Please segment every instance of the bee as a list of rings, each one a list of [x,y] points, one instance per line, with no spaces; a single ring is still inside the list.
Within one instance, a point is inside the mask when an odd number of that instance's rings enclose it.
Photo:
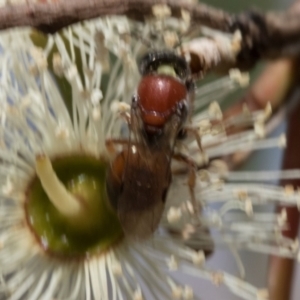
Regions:
[[[157,228],[163,213],[169,187],[172,179],[171,168],[171,161],[174,154],[174,147],[177,139],[184,136],[184,126],[190,114],[194,90],[194,85],[190,75],[190,71],[185,59],[169,51],[154,51],[146,54],[140,61],[139,69],[142,76],[132,100],[128,123],[130,131],[130,136],[128,140],[112,141],[122,144],[122,151],[116,155],[107,174],[106,181],[106,186],[108,198],[111,205],[116,211],[122,227],[126,236],[136,239],[145,239],[152,235]]]

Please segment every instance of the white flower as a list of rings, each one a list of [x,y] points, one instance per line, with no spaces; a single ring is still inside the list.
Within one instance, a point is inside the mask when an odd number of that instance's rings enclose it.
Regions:
[[[0,81],[0,162],[0,217],[0,294],[10,299],[143,299],[151,298],[158,299],[191,299],[197,296],[186,282],[177,280],[175,275],[180,273],[208,280],[217,285],[225,285],[234,293],[245,299],[254,299],[260,294],[259,290],[242,280],[219,270],[210,270],[205,267],[204,251],[211,251],[213,246],[208,227],[220,233],[215,245],[228,244],[236,250],[243,248],[295,258],[298,254],[298,244],[280,235],[285,220],[272,213],[256,213],[252,207],[262,203],[279,202],[292,205],[299,202],[298,192],[286,193],[284,188],[246,182],[266,174],[230,172],[223,161],[210,162],[208,169],[197,172],[195,190],[196,198],[203,214],[197,216],[203,225],[200,229],[190,221],[195,212],[186,185],[188,176],[174,176],[173,182],[160,228],[149,241],[134,242],[125,238],[110,244],[103,252],[90,253],[73,259],[48,252],[48,239],[37,238],[32,229],[30,215],[24,209],[31,182],[37,172],[36,161],[41,155],[52,159],[77,155],[109,159],[109,153],[105,146],[106,139],[124,135],[124,121],[117,114],[127,112],[139,78],[135,61],[143,47],[143,42],[127,39],[132,26],[126,18],[117,17],[97,20],[63,30],[62,34],[48,36],[46,44],[42,49],[33,44],[29,29],[1,32],[0,41],[1,48],[0,59],[1,74]],[[219,106],[214,100],[240,84],[240,77],[235,73],[196,91],[195,116],[187,127],[201,136],[202,153],[195,138],[191,136],[176,146],[176,150],[185,153],[203,167],[209,162],[231,153],[279,146],[279,139],[261,139],[263,135],[255,131],[257,121],[261,127],[269,110],[250,113],[246,110],[243,115],[224,120]],[[65,79],[61,85],[70,84],[72,100],[69,113],[53,73]],[[226,134],[229,128],[251,125],[251,129],[231,135]],[[298,171],[283,173],[278,173],[277,177],[299,177]],[[211,209],[209,203],[220,203],[219,209]],[[245,214],[246,219],[241,219],[239,214],[233,212],[238,210]],[[183,167],[180,163],[174,164],[173,169],[177,170]],[[145,36],[150,30],[146,25],[144,29]],[[232,180],[230,184],[222,182],[228,179]],[[247,183],[237,183],[241,178]],[[49,68],[53,65],[53,72]]]

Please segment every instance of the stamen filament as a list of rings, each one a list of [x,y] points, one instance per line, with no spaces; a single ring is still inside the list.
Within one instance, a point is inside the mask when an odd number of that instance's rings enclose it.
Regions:
[[[68,192],[66,188],[59,179],[56,174],[52,167],[51,161],[48,156],[44,155],[40,155],[36,157],[36,164],[35,168],[44,190],[52,203],[58,211],[67,217],[72,218],[79,216],[82,212],[82,207],[78,199],[75,198],[72,194]]]

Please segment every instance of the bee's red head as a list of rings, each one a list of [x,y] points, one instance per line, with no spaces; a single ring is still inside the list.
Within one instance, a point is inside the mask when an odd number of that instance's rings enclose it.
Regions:
[[[159,129],[163,128],[168,119],[175,113],[181,114],[180,108],[183,106],[182,104],[187,102],[188,92],[185,84],[176,78],[167,75],[157,74],[149,74],[142,78],[139,84],[137,92],[137,104],[140,110],[142,120],[146,131],[150,132],[155,130],[155,128]]]

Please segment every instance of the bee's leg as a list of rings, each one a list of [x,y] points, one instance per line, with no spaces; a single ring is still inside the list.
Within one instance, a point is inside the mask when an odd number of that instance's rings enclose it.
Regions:
[[[119,139],[113,138],[111,139],[106,139],[105,144],[107,150],[109,154],[114,155],[117,153],[116,145],[128,146],[129,144],[129,140],[127,139]]]
[[[120,115],[120,117],[124,119],[130,129],[131,125],[131,117],[129,112],[122,112],[118,115]]]
[[[177,232],[176,229],[170,229],[170,234],[174,235],[178,234],[181,238],[183,235],[185,245],[189,247],[198,252],[202,250],[206,257],[213,253],[214,249],[214,242],[211,236],[207,225],[203,224],[200,219],[200,215],[202,211],[202,205],[197,200],[195,194],[196,177],[197,165],[193,160],[193,159],[181,153],[177,153],[172,157],[176,160],[186,163],[187,167],[188,175],[188,186],[192,204],[193,206],[193,212],[192,216],[195,220],[190,232],[188,226],[186,232]]]
[[[199,215],[201,214],[202,208],[201,204],[197,202],[197,200],[195,194],[196,179],[197,165],[195,161],[194,161],[189,157],[181,153],[174,153],[172,157],[173,159],[186,163],[188,168],[188,180],[187,185],[188,183],[189,193],[191,198],[191,202],[193,206],[193,215],[195,216],[196,220],[197,223],[200,224]]]
[[[203,147],[202,146],[200,134],[199,135],[198,129],[191,127],[185,127],[182,129],[188,133],[192,134],[194,137],[201,152],[202,153],[204,153]]]
[[[193,206],[194,213],[198,222],[199,218],[199,216],[202,210],[202,207],[200,203],[198,203],[195,195],[196,177],[196,171],[197,169],[191,166],[189,166],[188,185],[190,195],[192,204]]]
[[[129,140],[127,139],[116,138],[112,138],[110,139],[106,139],[105,144],[107,151],[111,154],[116,154],[118,152],[116,148],[117,145],[119,145],[127,147],[130,145],[137,145],[137,143]]]
[[[116,101],[112,104],[112,112],[118,117],[124,120],[129,127],[131,126],[131,107],[128,103]]]

